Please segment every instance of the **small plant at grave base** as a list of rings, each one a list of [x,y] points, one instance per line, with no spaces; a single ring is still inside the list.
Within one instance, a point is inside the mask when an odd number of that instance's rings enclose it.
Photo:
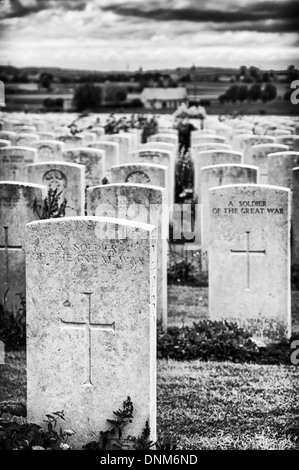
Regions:
[[[47,196],[44,200],[42,206],[37,203],[37,199],[35,198],[33,206],[33,211],[37,214],[40,219],[44,219],[57,218],[65,217],[65,212],[67,204],[67,200],[64,198],[62,202],[58,201],[61,195],[61,191],[59,193],[57,187],[54,191],[51,187],[50,189],[49,187]]]
[[[67,430],[63,431],[61,427],[57,432],[56,427],[59,419],[65,420],[63,411],[58,411],[47,415],[44,421],[47,425],[47,431],[37,424],[31,423],[21,423],[11,419],[5,419],[1,418],[0,423],[0,450],[70,450],[71,448],[67,442],[69,437],[76,433],[72,430]],[[15,416],[26,417],[26,408],[19,403],[14,404],[14,406],[10,406],[9,402],[0,403],[0,412],[7,412]]]
[[[147,450],[155,448],[159,450],[172,450],[176,449],[176,445],[174,445],[169,442],[161,442],[157,441],[156,443],[150,440],[150,428],[149,421],[146,421],[145,426],[140,436],[136,438],[136,437],[128,435],[126,438],[123,438],[123,429],[132,422],[134,407],[129,395],[123,403],[123,408],[113,412],[116,418],[115,420],[107,419],[107,422],[111,425],[107,431],[100,431],[100,436],[98,441],[92,441],[83,446],[83,450],[119,450],[123,449],[128,450]]]
[[[26,342],[26,297],[22,293],[18,293],[15,295],[20,297],[20,304],[21,304],[19,308],[16,312],[10,311],[2,305],[0,305],[0,340],[5,343],[6,348],[10,349],[17,348],[25,346]]]

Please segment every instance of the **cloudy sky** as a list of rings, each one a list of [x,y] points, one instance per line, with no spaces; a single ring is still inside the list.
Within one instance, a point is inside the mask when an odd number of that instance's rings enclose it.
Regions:
[[[87,0],[0,0],[0,63],[18,66],[54,66],[72,68],[103,70],[135,70],[140,67],[144,69],[198,65],[203,66],[238,67],[242,65],[254,65],[265,68],[283,68],[290,64],[299,65],[299,25],[297,0]]]

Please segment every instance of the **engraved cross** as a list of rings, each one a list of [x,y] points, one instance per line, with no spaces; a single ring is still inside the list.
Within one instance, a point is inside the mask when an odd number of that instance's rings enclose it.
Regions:
[[[91,292],[83,292],[83,296],[84,295],[88,297],[88,311],[86,308],[86,320],[81,322],[75,322],[65,321],[60,319],[63,324],[62,328],[81,328],[85,330],[85,335],[87,352],[85,373],[86,377],[85,380],[84,385],[89,386],[93,386],[92,379],[92,341],[91,332],[94,330],[110,331],[115,332],[115,322],[109,324],[93,323],[91,320]]]
[[[245,290],[250,290],[250,256],[259,255],[264,255],[266,254],[266,250],[250,250],[250,231],[246,231],[247,239],[247,243],[246,250],[232,250],[231,248],[230,252],[235,255],[246,255],[246,260],[247,284]]]

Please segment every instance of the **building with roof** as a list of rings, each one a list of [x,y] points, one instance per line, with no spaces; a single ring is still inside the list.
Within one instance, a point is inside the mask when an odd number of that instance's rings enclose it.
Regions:
[[[180,106],[183,102],[187,103],[187,90],[183,87],[161,88],[156,88],[145,88],[141,94],[140,98],[144,105],[145,109],[168,109],[173,110]]]

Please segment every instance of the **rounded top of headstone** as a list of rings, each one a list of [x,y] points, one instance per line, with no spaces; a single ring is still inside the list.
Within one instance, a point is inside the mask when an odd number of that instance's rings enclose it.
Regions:
[[[114,165],[111,167],[111,171],[113,169],[129,167],[133,167],[150,168],[155,168],[159,169],[160,168],[167,169],[167,166],[158,164],[150,163],[134,162],[130,162],[132,163],[126,163]]]
[[[201,168],[201,171],[206,170],[222,168],[237,168],[244,169],[259,170],[259,167],[251,165],[242,164],[234,163],[226,163],[224,164],[217,164],[213,165],[205,166]]]
[[[34,183],[30,183],[21,181],[0,181],[0,185],[8,185],[17,187],[21,186],[26,187],[38,188],[43,189],[47,187],[44,185]]]
[[[234,188],[238,189],[242,189],[243,188],[244,190],[249,189],[256,190],[261,189],[265,189],[279,191],[290,193],[291,191],[289,188],[280,186],[264,184],[244,183],[239,183],[237,184],[232,184],[220,186],[212,187],[208,189],[209,192],[214,191],[218,192],[224,190]]]

